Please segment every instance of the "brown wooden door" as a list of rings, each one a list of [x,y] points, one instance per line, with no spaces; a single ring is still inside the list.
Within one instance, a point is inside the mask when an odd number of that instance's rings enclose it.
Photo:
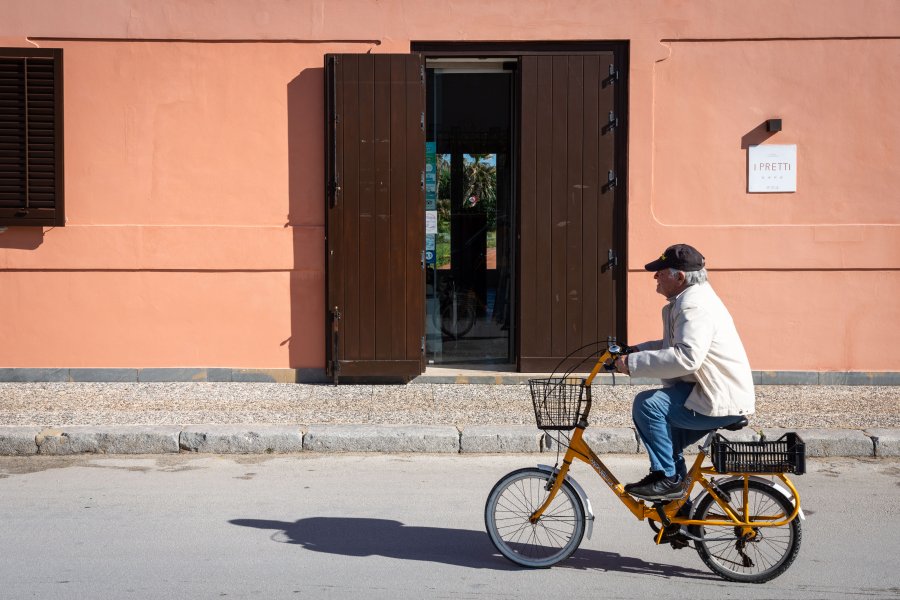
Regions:
[[[326,152],[326,266],[328,323],[327,370],[336,382],[339,377],[390,378],[408,380],[424,371],[424,178],[425,156],[424,117],[425,103],[424,64],[421,55],[343,54],[326,56],[327,147]]]
[[[616,137],[621,135],[623,118],[617,104],[624,105],[613,52],[571,55],[523,55],[520,65],[521,102],[520,211],[520,371],[539,372],[553,368],[562,358],[584,345],[617,335],[616,299],[621,267],[616,267],[616,257],[622,254],[617,246],[616,223],[617,196],[621,196],[624,173],[617,173]],[[596,348],[575,352],[578,358],[587,356]]]

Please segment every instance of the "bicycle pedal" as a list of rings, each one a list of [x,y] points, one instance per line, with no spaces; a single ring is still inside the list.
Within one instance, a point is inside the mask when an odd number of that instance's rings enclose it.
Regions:
[[[661,543],[668,543],[675,549],[681,549],[690,546],[690,539],[681,533],[681,525],[671,525],[665,530],[661,539]]]

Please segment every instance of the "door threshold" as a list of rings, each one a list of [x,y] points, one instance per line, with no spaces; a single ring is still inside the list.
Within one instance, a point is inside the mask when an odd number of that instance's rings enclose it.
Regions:
[[[442,365],[429,365],[423,374],[414,379],[410,383],[435,384],[495,384],[518,385],[527,384],[527,380],[536,375],[516,372],[516,365],[500,365],[496,364],[484,365],[471,364],[451,365]]]
[[[429,365],[423,374],[413,379],[410,383],[425,384],[481,384],[504,385],[528,385],[528,379],[550,377],[550,373],[525,373],[516,371],[516,365],[476,365],[470,364],[448,365]],[[630,380],[629,376],[621,375],[614,376],[609,373],[599,373],[593,385],[604,385],[627,384]],[[586,373],[571,373],[572,377],[587,377]]]
[[[508,375],[519,374],[515,364],[488,364],[461,363],[457,364],[441,364],[439,365],[429,364],[426,368],[424,375]]]

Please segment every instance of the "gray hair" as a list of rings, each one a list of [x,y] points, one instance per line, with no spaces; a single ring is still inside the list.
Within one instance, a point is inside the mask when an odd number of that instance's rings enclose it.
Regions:
[[[685,284],[688,286],[707,282],[708,278],[707,270],[703,268],[697,271],[681,271],[670,267],[670,272],[673,276],[677,276],[678,273],[683,273],[685,278]]]

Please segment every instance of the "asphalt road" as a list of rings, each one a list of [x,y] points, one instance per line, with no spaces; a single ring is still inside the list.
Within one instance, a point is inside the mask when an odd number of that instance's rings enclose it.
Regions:
[[[787,573],[766,585],[726,583],[708,572],[694,550],[654,546],[648,525],[635,520],[586,466],[576,466],[575,476],[587,490],[598,518],[593,535],[571,559],[549,570],[522,570],[495,553],[483,529],[483,503],[494,482],[508,471],[549,459],[535,456],[294,455],[234,457],[179,455],[146,457],[0,458],[0,599],[49,598],[516,598],[900,598],[900,489],[900,460],[810,460],[810,473],[796,480],[807,515],[799,558]],[[646,471],[646,457],[610,457],[608,464],[622,481],[637,479]]]

